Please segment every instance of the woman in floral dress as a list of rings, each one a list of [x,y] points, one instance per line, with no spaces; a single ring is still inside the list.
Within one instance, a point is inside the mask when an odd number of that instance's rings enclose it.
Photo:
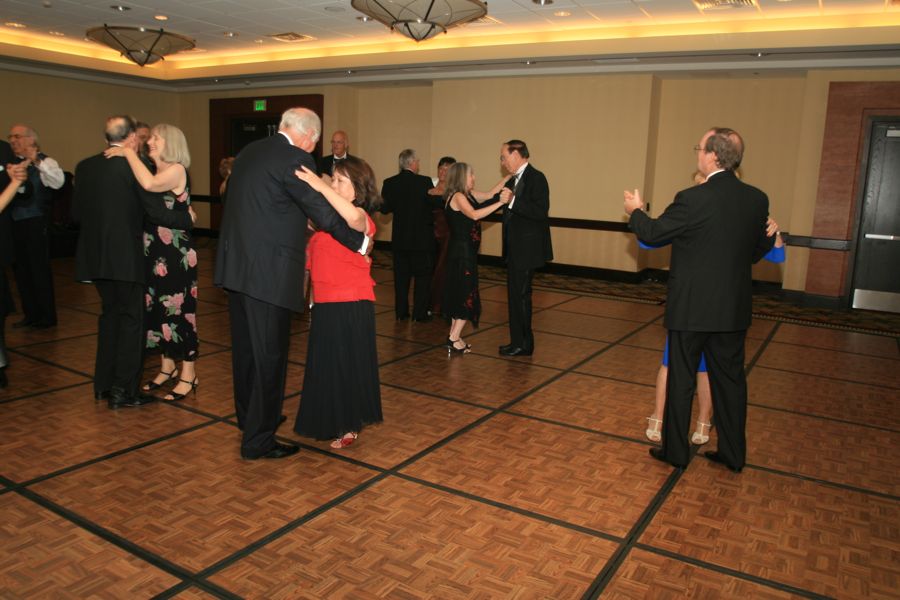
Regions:
[[[181,400],[199,385],[194,365],[198,355],[198,341],[196,325],[197,290],[197,257],[190,232],[152,225],[147,223],[144,232],[144,250],[148,267],[146,297],[146,346],[148,350],[162,354],[160,373],[142,388],[146,391],[151,391],[175,382],[171,392],[163,398],[169,401]],[[174,125],[160,124],[153,128],[149,142],[150,156],[156,164],[156,175],[152,174],[136,153],[124,147],[111,147],[106,152],[106,157],[125,156],[140,185],[147,191],[163,193],[166,204],[170,210],[188,211],[190,205],[189,184],[187,170],[191,161],[184,133]],[[175,363],[181,360],[180,374]]]

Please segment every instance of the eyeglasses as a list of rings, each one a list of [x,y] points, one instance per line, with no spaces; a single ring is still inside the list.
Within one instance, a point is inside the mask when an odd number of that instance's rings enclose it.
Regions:
[[[16,140],[21,138],[32,137],[31,135],[27,134],[11,134],[6,137],[10,141]]]
[[[694,151],[697,152],[704,150],[705,152],[705,148],[703,148],[699,145],[695,145],[693,148]]]

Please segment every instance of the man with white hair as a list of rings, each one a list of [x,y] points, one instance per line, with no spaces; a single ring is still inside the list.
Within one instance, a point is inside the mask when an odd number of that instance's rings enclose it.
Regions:
[[[228,291],[232,344],[233,389],[238,424],[243,432],[241,454],[244,459],[282,458],[298,452],[297,446],[278,443],[274,435],[281,421],[292,311],[301,312],[304,304],[303,281],[308,217],[320,231],[327,231],[339,242],[352,250],[365,254],[372,240],[363,234],[351,229],[322,196],[296,177],[295,171],[304,165],[314,172],[317,166],[310,153],[315,147],[321,133],[321,121],[315,113],[305,108],[292,108],[283,113],[278,134],[249,144],[236,157],[228,186],[228,193],[218,245],[214,284]]]

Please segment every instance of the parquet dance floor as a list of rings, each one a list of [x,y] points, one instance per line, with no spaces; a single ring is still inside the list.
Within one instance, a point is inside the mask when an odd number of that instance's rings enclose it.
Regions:
[[[662,306],[543,288],[534,290],[536,352],[531,358],[498,357],[497,346],[507,342],[505,288],[498,281],[482,281],[484,312],[481,329],[466,332],[473,354],[447,357],[445,323],[394,322],[392,271],[376,263],[377,331],[385,422],[364,430],[356,444],[339,451],[291,432],[300,401],[309,321],[306,315],[294,319],[283,439],[303,444],[298,456],[278,461],[241,461],[232,398],[227,296],[212,286],[213,251],[201,250],[199,389],[182,402],[113,410],[93,400],[91,381],[99,300],[93,288],[72,281],[73,260],[54,260],[60,323],[45,331],[7,328],[10,388],[0,391],[0,598],[261,598],[396,598],[899,598],[900,583],[900,338],[756,319],[746,341],[749,389],[748,466],[739,476],[696,455],[683,474],[649,458],[644,433],[663,343]],[[156,373],[158,358],[147,359],[147,377]]]

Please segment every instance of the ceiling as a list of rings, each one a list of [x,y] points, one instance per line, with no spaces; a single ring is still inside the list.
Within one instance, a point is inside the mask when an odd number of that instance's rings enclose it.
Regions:
[[[702,9],[690,0],[557,0],[543,7],[530,0],[489,0],[487,18],[418,44],[390,31],[379,22],[362,22],[348,0],[126,0],[118,10],[116,0],[0,0],[0,68],[109,80],[159,88],[189,90],[299,82],[414,80],[466,76],[624,71],[667,71],[791,69],[813,67],[900,67],[900,0],[747,0],[745,7]],[[196,40],[197,49],[171,56],[156,65],[140,68],[119,56],[115,51],[85,40],[85,30],[104,24],[161,28]],[[313,38],[307,41],[285,44],[272,35],[291,32]]]

